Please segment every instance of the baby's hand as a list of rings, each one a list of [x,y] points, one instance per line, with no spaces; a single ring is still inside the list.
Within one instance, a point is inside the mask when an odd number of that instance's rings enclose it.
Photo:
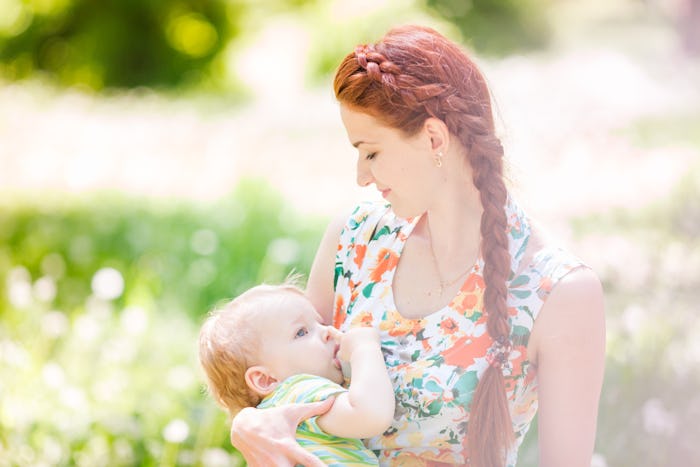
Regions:
[[[350,361],[351,357],[356,350],[370,346],[380,346],[380,337],[378,332],[375,328],[369,327],[358,327],[351,329],[340,337],[340,345],[337,357],[341,360],[346,361]]]

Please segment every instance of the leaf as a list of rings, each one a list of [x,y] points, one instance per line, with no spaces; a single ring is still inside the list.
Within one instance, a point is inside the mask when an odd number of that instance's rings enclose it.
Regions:
[[[456,383],[453,388],[454,397],[456,402],[465,407],[468,407],[471,402],[473,395],[473,393],[478,383],[478,379],[476,371],[470,371],[463,374]]]
[[[372,240],[376,240],[382,236],[385,235],[389,234],[391,232],[389,227],[387,226],[383,226],[382,228],[375,232],[372,238]]]
[[[514,296],[521,299],[529,297],[531,295],[531,291],[529,290],[511,290],[510,293]]]
[[[510,282],[509,286],[512,287],[518,287],[529,283],[530,281],[530,277],[526,275],[519,275],[519,276],[515,278]]]
[[[425,385],[425,389],[430,391],[434,393],[438,393],[442,394],[443,390],[435,381],[431,380]]]

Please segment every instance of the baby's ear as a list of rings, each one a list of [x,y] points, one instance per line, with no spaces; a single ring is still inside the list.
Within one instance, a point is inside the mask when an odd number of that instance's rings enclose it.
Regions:
[[[247,369],[245,375],[245,380],[249,388],[260,395],[265,396],[271,393],[276,388],[279,383],[279,381],[271,375],[269,369],[260,365],[256,365]]]

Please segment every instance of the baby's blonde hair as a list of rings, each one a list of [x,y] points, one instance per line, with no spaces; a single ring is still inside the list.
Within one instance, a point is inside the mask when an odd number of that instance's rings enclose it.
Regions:
[[[223,306],[210,312],[201,328],[199,336],[199,361],[205,373],[209,392],[217,403],[233,417],[245,407],[256,407],[260,402],[262,397],[246,385],[245,372],[253,364],[261,344],[256,318],[261,310],[279,305],[281,296],[286,293],[294,293],[303,295],[303,291],[295,284],[295,278],[287,278],[283,284],[275,285],[262,284],[248,290]]]

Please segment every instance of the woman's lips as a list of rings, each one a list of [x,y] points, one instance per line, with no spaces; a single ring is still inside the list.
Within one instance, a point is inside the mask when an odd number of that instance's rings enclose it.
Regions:
[[[380,190],[381,193],[383,198],[386,199],[388,195],[391,191],[390,189],[383,189],[385,190]]]

